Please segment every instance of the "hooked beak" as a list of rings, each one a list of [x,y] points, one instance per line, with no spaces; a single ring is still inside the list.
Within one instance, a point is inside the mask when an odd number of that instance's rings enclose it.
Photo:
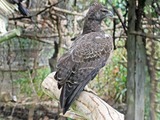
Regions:
[[[112,18],[114,16],[112,12],[106,9],[106,16],[110,18]]]
[[[114,16],[112,12],[105,7],[100,10],[105,14],[105,15],[108,19],[109,16],[109,18],[113,18]]]

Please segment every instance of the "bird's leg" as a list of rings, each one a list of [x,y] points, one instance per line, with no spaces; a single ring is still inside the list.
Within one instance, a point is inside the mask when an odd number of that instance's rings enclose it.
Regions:
[[[84,91],[92,93],[96,95],[98,94],[90,88],[89,88],[87,84],[84,89]]]

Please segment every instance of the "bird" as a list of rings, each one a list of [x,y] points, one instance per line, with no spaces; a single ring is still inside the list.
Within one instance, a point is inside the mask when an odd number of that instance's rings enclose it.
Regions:
[[[7,31],[6,29],[8,25],[8,16],[13,13],[14,13],[16,9],[18,11],[24,16],[29,16],[29,12],[27,8],[23,6],[22,2],[25,0],[0,0],[0,36],[8,32]]]
[[[113,40],[111,35],[105,33],[101,28],[101,23],[105,18],[109,18],[113,16],[112,12],[107,9],[106,7],[101,4],[96,2],[91,5],[88,12],[85,17],[83,29],[82,34],[76,37],[68,51],[62,55],[59,59],[57,63],[57,69],[55,74],[54,77],[57,81],[57,85],[60,90],[61,88],[60,99],[60,104],[63,114],[65,114],[71,105],[84,89],[84,88],[90,81],[94,79],[102,67],[104,67],[108,62],[113,52]]]
[[[19,11],[22,15],[27,16],[29,15],[29,13],[27,9],[28,8],[25,8],[22,4],[22,2],[25,0],[0,0],[0,9],[4,12],[8,14],[10,14],[14,12],[14,10],[15,10]]]

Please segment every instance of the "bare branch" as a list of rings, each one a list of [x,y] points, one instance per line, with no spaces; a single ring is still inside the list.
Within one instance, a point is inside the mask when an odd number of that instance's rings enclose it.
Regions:
[[[0,43],[11,39],[15,37],[20,36],[22,31],[20,30],[22,29],[14,29],[5,34],[1,36],[0,37]]]
[[[122,19],[122,17],[115,6],[113,6],[109,1],[109,3],[112,7],[114,11],[117,15],[120,21],[125,32],[127,35],[127,29]]]
[[[157,36],[152,34],[148,34],[140,32],[133,31],[133,32],[130,33],[132,34],[139,35],[145,37],[152,38],[150,39],[155,39],[155,40],[160,42],[160,40],[158,40],[156,39],[160,39],[160,36]]]
[[[53,4],[44,8],[41,8],[40,11],[33,15],[27,16],[22,16],[14,18],[9,18],[9,20],[15,20],[27,18],[30,19],[34,16],[37,16],[42,13],[46,11],[51,8],[52,8],[56,11],[65,13],[79,16],[84,16],[84,14],[80,13],[74,12],[67,10],[56,7],[55,6],[61,2],[64,0],[62,0],[60,1],[55,4]],[[34,11],[34,9],[30,10],[33,11]]]

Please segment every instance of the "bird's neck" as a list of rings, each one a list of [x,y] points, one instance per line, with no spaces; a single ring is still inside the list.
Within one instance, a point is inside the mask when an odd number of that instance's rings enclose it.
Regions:
[[[81,34],[86,34],[92,32],[96,32],[101,31],[101,21],[93,20],[86,20],[84,23],[83,33]]]

